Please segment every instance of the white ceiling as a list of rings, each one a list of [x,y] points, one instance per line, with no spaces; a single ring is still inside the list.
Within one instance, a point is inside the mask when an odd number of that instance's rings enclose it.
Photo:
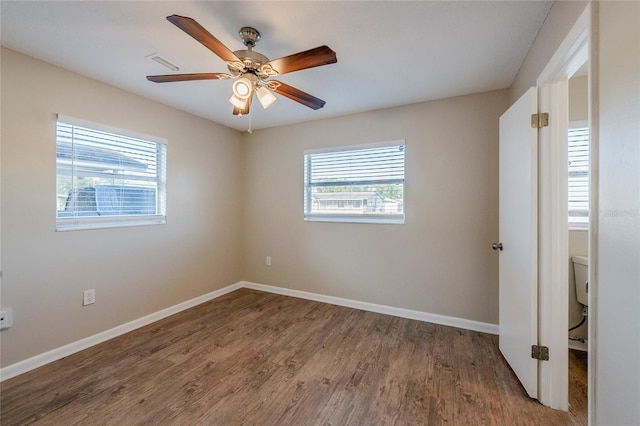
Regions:
[[[227,72],[226,63],[164,18],[173,14],[192,17],[232,50],[245,49],[237,33],[242,26],[253,26],[262,33],[255,50],[273,59],[326,44],[337,53],[338,63],[283,75],[277,79],[327,101],[325,108],[315,111],[283,97],[265,111],[255,102],[251,112],[252,128],[257,129],[509,87],[553,3],[549,1],[298,1],[175,1],[0,1],[1,45],[67,69],[239,130],[247,130],[249,117],[234,117],[229,100],[232,81],[202,81],[158,84],[146,81],[145,75],[170,74],[170,70],[145,57],[157,51],[180,66],[180,73],[205,72]]]

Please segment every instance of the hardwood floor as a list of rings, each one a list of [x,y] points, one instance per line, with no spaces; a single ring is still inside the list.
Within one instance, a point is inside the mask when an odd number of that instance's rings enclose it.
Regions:
[[[496,336],[245,289],[242,289],[4,382],[1,386],[0,423],[5,426],[30,424],[63,425],[95,424],[126,425],[142,424],[151,425],[436,425],[440,424],[543,425],[586,425],[586,415],[556,411],[543,406],[528,397],[499,353]]]
[[[584,417],[584,424],[587,424],[588,400],[588,357],[587,352],[575,350],[569,350],[569,411]]]

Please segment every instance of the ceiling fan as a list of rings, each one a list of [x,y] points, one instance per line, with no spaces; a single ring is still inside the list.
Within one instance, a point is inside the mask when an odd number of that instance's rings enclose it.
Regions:
[[[244,27],[240,29],[239,34],[247,49],[233,52],[229,49],[192,18],[171,14],[167,19],[225,61],[230,73],[202,73],[159,75],[147,76],[147,80],[158,83],[199,80],[236,79],[232,87],[232,95],[229,100],[233,106],[233,114],[241,116],[249,113],[254,92],[264,109],[270,106],[276,99],[273,93],[279,94],[315,110],[320,109],[325,105],[325,101],[272,78],[283,74],[338,62],[335,52],[326,46],[322,46],[273,60],[253,50],[256,43],[260,38],[260,33],[253,27]]]

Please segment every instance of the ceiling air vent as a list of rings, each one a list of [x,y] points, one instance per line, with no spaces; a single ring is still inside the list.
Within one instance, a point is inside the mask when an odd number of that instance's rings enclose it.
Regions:
[[[146,56],[146,57],[168,68],[173,71],[177,71],[181,68],[175,64],[170,60],[157,52],[156,52]]]

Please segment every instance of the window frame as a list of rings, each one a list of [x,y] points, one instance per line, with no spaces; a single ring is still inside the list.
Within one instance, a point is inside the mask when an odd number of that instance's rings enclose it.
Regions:
[[[588,132],[589,136],[587,144],[589,155],[588,161],[587,184],[587,204],[590,205],[590,196],[591,160],[590,151],[591,139],[590,137],[591,131],[588,120],[577,120],[568,122],[567,147],[567,164],[570,160],[569,155],[569,133],[574,129],[581,129],[586,128]],[[589,207],[587,207],[586,222],[578,222],[572,221],[572,219],[579,216],[572,215],[572,210],[569,209],[569,172],[567,172],[567,196],[568,229],[572,231],[588,231],[590,219],[589,212]]]
[[[304,150],[303,185],[303,215],[304,221],[311,222],[365,223],[376,224],[404,224],[406,215],[405,209],[406,203],[406,141],[403,139],[359,144],[343,146],[338,146]],[[311,201],[311,195],[310,186],[308,181],[309,177],[307,170],[310,170],[309,156],[316,154],[330,153],[386,147],[401,146],[403,147],[403,176],[401,184],[403,197],[402,198],[401,213],[389,214],[366,214],[344,213],[313,213],[310,211]],[[361,200],[361,206],[368,206],[370,200]]]
[[[57,114],[55,126],[56,160],[56,211],[55,216],[56,220],[55,231],[67,231],[137,226],[166,224],[166,188],[168,140],[163,138],[73,117]],[[58,202],[58,148],[58,130],[59,123],[72,126],[86,128],[94,131],[110,133],[119,136],[136,139],[156,144],[156,156],[157,168],[156,177],[153,181],[156,185],[156,214],[117,214],[102,216],[81,216],[59,217]],[[72,180],[77,176],[72,166],[71,174]]]

